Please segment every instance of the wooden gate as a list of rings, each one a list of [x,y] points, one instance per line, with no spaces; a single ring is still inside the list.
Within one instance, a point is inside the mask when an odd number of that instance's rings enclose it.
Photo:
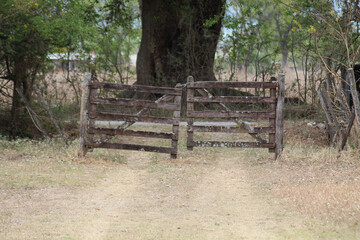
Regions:
[[[193,77],[188,77],[187,90],[187,147],[189,151],[196,147],[232,147],[255,148],[268,148],[270,152],[275,152],[276,159],[281,154],[283,146],[283,118],[284,96],[284,75],[280,75],[278,82],[274,77],[270,82],[194,82]],[[194,140],[194,132],[209,132],[232,133],[247,133],[256,141],[252,142],[216,141],[198,141]],[[215,89],[214,92],[220,89],[240,89],[242,88],[263,90],[255,92],[261,92],[262,96],[256,96],[252,95],[246,96],[214,96],[208,89]],[[241,104],[246,105],[251,104],[266,105],[267,111],[254,111],[234,110],[225,105],[226,103],[235,106]],[[268,126],[256,127],[251,126],[246,120],[250,119],[253,120],[264,119],[268,119]],[[221,123],[230,120],[235,122],[237,126],[228,126],[230,125],[221,126]],[[220,119],[220,121],[216,126],[210,122],[203,123],[206,121],[213,121]],[[205,108],[215,104],[216,110],[208,110]],[[201,120],[194,125],[194,118]],[[268,137],[264,137],[265,133]]]
[[[132,85],[125,85],[101,82],[89,82],[85,80],[83,90],[81,110],[80,131],[79,156],[84,156],[89,149],[100,148],[134,150],[164,153],[170,154],[172,158],[176,158],[181,104],[181,100],[182,88],[172,88]],[[113,142],[109,142],[115,135],[120,135],[136,137],[166,139],[171,140],[171,147],[154,146]],[[139,99],[98,97],[100,91],[112,90],[134,92],[139,95],[144,95],[155,94],[155,96],[164,95],[155,101]],[[136,122],[143,122],[158,123],[166,125],[172,125],[172,132],[157,132],[129,130],[128,128]],[[109,106],[132,107],[143,108],[135,114],[127,114],[111,111],[106,111],[98,108],[105,105]],[[95,127],[95,121],[103,120],[120,121],[117,128]],[[148,114],[153,110],[160,110],[170,111],[172,117],[160,117]],[[101,134],[107,136],[107,140],[94,140],[94,134]],[[85,79],[90,77],[88,75]]]

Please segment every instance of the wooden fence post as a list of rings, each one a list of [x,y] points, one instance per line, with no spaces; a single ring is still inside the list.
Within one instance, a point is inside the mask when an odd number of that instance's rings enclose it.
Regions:
[[[355,113],[357,120],[358,126],[360,129],[360,105],[359,96],[356,87],[356,81],[353,68],[349,68],[347,71],[347,78],[349,79],[351,95],[352,95],[353,105],[354,105]]]
[[[194,143],[193,138],[193,126],[194,118],[192,117],[190,117],[190,115],[194,110],[194,103],[189,101],[188,100],[193,98],[194,96],[194,89],[192,88],[187,88],[186,96],[187,96],[187,149],[189,150],[193,150]],[[187,84],[190,84],[194,82],[194,78],[191,76],[190,75],[187,79]]]
[[[173,133],[172,140],[172,147],[174,151],[175,152],[171,153],[171,157],[172,159],[176,159],[177,157],[178,147],[179,129],[180,120],[181,108],[180,109],[173,112],[173,117],[174,121],[172,129]],[[182,99],[181,95],[179,96],[175,96],[174,101],[175,104],[177,105],[181,105],[182,101]],[[176,87],[176,88],[181,90],[179,91],[182,91],[181,86],[182,86],[181,84],[177,84]]]
[[[275,144],[276,142],[275,157],[276,159],[280,156],[283,150],[284,127],[284,119],[283,121],[284,115],[283,111],[284,109],[285,89],[285,73],[280,73],[278,79],[279,77],[278,83],[279,81],[278,93],[278,97],[276,111],[276,125]]]
[[[95,89],[90,87],[89,89],[89,104],[88,102],[89,107],[89,111],[88,113],[90,117],[89,119],[88,126],[89,128],[93,128],[95,125],[95,119],[91,117],[91,115],[96,113],[97,111],[97,105],[92,103],[91,102],[90,100],[96,98],[98,91],[98,89]],[[93,143],[94,141],[94,134],[92,133],[88,133],[87,136],[87,141]],[[91,152],[93,151],[93,148],[88,148],[88,151]],[[91,77],[91,79],[90,82],[92,79]]]
[[[82,95],[81,99],[80,118],[80,131],[79,146],[78,155],[79,157],[83,157],[85,156],[87,152],[87,148],[85,144],[85,139],[87,134],[88,124],[88,117],[89,95],[90,91],[88,86],[91,78],[91,74],[89,73],[85,73],[84,77],[84,81],[82,85]]]
[[[272,128],[276,128],[276,115],[275,117],[269,118],[269,126]],[[277,135],[273,133],[269,133],[269,142],[270,144],[274,144],[275,142],[275,135]],[[276,98],[276,88],[270,88],[270,98]],[[276,103],[271,103],[270,106],[270,111],[272,112],[276,112],[277,108],[276,107]],[[269,152],[276,152],[276,147],[274,148],[269,148]]]

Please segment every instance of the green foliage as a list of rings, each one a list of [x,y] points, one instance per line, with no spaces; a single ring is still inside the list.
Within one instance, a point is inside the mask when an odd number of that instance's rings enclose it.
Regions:
[[[138,51],[141,35],[139,3],[135,0],[3,0],[0,3],[0,94],[12,95],[11,91],[4,91],[3,85],[18,86],[31,101],[31,86],[36,83],[45,91],[47,84],[43,73],[52,70],[47,56],[56,53],[64,60],[69,60],[71,54],[76,54],[83,62],[77,73],[67,73],[65,83],[70,85],[78,100],[80,95],[80,85],[83,71],[96,71],[101,80],[125,83],[135,79],[135,71],[131,64],[130,56]],[[293,84],[289,84],[291,94],[296,94],[301,101],[315,103],[316,93],[319,83],[325,79],[324,73],[331,71],[335,76],[340,67],[349,67],[359,62],[360,30],[359,24],[360,10],[356,0],[325,0],[313,1],[295,0],[291,1],[273,0],[227,0],[226,14],[223,20],[223,33],[216,58],[216,70],[219,74],[218,79],[222,78],[226,69],[230,69],[230,76],[226,75],[226,80],[237,80],[237,74],[241,71],[245,72],[245,79],[250,80],[250,74],[255,77],[251,80],[260,81],[268,80],[280,67],[281,62],[284,66],[290,58],[289,64],[296,76],[293,80]],[[178,15],[191,10],[189,1],[170,1]],[[222,13],[204,21],[206,27],[211,28],[222,19]],[[46,96],[55,102],[60,99],[50,93]],[[165,16],[157,15],[159,22],[165,21]],[[173,64],[185,64],[174,57]],[[19,117],[26,118],[27,114],[19,113]],[[7,116],[3,118],[10,122],[14,120]],[[184,48],[191,48],[185,44],[191,41],[184,41]],[[22,109],[18,103],[15,110]],[[18,128],[24,133],[26,129]],[[185,26],[184,21],[178,24]]]
[[[75,60],[77,65],[75,70],[66,69],[62,85],[67,84],[62,88],[70,88],[78,103],[80,95],[80,86],[83,71],[96,70],[103,76],[107,76],[105,80],[114,80],[120,77],[122,83],[135,73],[130,67],[130,56],[138,45],[140,33],[138,21],[139,13],[136,0],[121,1],[121,6],[114,0],[105,1],[69,0],[60,1],[56,0],[5,0],[0,2],[0,94],[12,97],[12,106],[11,117],[5,115],[3,127],[11,129],[11,135],[20,135],[24,136],[25,130],[20,122],[28,122],[26,115],[21,114],[21,101],[14,90],[15,86],[20,89],[28,100],[32,102],[32,85],[37,84],[46,94],[48,83],[44,76],[53,69],[52,63],[49,59],[49,55],[57,54],[60,61],[70,62],[70,56],[76,56]],[[59,73],[54,73],[54,83],[50,83],[56,90],[45,95],[55,102],[59,101],[56,88],[59,84]],[[23,119],[18,121],[13,120],[19,118]]]
[[[267,1],[260,0],[256,1],[238,0],[234,0],[228,2],[228,11],[225,17],[224,24],[225,29],[222,41],[222,47],[223,57],[229,62],[231,73],[231,78],[237,72],[245,69],[245,76],[246,80],[248,71],[255,70],[256,79],[261,73],[266,75],[274,70],[276,65],[274,63],[276,62],[279,51],[279,45],[277,40],[275,26],[272,20],[274,11],[273,6]]]
[[[72,39],[78,39],[84,29],[84,25],[81,16],[83,11],[81,1],[41,1],[9,0],[5,0],[0,7],[0,37],[1,55],[2,59],[8,57],[14,56],[32,58],[44,58],[48,53],[53,51],[57,48],[67,47]]]
[[[123,83],[127,83],[130,78],[132,78],[135,73],[131,66],[131,62],[130,55],[134,54],[139,47],[141,33],[139,19],[140,16],[137,1],[133,0],[107,0],[103,1],[95,1],[93,4],[93,11],[96,13],[93,26],[92,33],[89,37],[85,47],[89,53],[91,51],[96,51],[96,57],[94,60],[95,68],[106,81],[117,81]]]
[[[243,79],[248,80],[248,74],[252,76],[255,81],[263,80],[273,74],[282,65],[293,79],[287,80],[293,83],[288,92],[299,97],[302,101],[315,103],[317,96],[316,91],[320,82],[324,80],[326,72],[330,72],[335,78],[339,78],[337,72],[340,67],[350,67],[357,63],[359,58],[360,42],[359,12],[360,8],[355,0],[346,1],[342,0],[331,1],[327,0],[316,1],[292,0],[287,1],[277,0],[270,1],[260,0],[229,0],[224,23],[224,32],[221,44],[221,51],[217,56],[217,69],[220,78],[225,67],[230,69],[230,77],[225,79]],[[295,80],[291,75],[296,74]]]

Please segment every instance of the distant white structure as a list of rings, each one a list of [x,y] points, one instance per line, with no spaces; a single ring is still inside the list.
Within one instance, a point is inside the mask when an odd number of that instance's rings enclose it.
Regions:
[[[73,53],[69,53],[69,54],[65,52],[61,53],[55,53],[48,55],[48,59],[52,61],[54,64],[54,70],[64,70],[68,69],[71,71],[76,70],[76,68],[77,64],[85,60],[91,60],[96,58],[96,53],[94,50],[92,53],[88,54]]]
[[[132,54],[134,55],[130,55],[130,61],[131,65],[135,67],[136,66],[137,54]]]
[[[65,70],[69,68],[70,71],[76,70],[76,68],[77,64],[85,60],[94,60],[97,56],[96,52],[94,51],[88,55],[86,54],[74,53],[70,53],[69,56],[66,52],[62,53],[56,53],[48,55],[48,59],[52,61],[54,64],[54,70]],[[134,54],[130,55],[130,65],[134,67],[136,66],[137,54]]]

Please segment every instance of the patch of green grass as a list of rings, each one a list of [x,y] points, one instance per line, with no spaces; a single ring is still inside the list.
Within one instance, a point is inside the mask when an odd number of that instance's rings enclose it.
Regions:
[[[69,236],[61,236],[60,239],[69,240],[75,239]]]
[[[87,156],[91,157],[99,161],[106,161],[121,164],[126,164],[127,162],[127,160],[123,153],[121,151],[123,150],[118,150],[100,149],[94,149],[92,153],[90,151]]]

